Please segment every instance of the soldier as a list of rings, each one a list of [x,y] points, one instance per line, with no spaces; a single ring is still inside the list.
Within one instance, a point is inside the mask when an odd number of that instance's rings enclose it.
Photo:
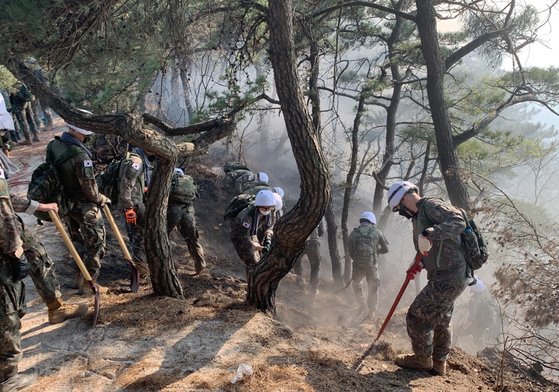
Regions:
[[[365,316],[371,319],[376,311],[380,281],[378,269],[378,254],[384,254],[388,253],[388,242],[381,231],[376,226],[376,218],[373,212],[367,211],[361,214],[358,227],[353,230],[349,237],[349,254],[353,261],[352,272],[352,285],[357,302],[361,311],[365,311]],[[367,281],[368,291],[367,299],[368,313],[365,310],[366,307],[361,286],[361,281],[365,277]]]
[[[197,229],[193,201],[198,196],[197,189],[192,177],[185,175],[182,169],[176,168],[173,176],[170,194],[167,218],[168,230],[169,233],[176,227],[186,241],[190,255],[194,259],[195,267],[195,274],[198,275],[206,268],[206,263],[204,257],[204,251],[199,241],[199,233]]]
[[[68,227],[70,236],[83,258],[84,263],[94,281],[96,281],[101,267],[101,261],[105,253],[105,229],[100,207],[111,202],[109,198],[98,192],[91,152],[84,145],[91,132],[68,123],[68,131],[63,133],[60,137],[56,136],[47,146],[46,161],[54,164],[61,182],[63,195],[68,204],[65,220]],[[77,276],[79,293],[90,292],[86,289],[87,283],[78,272]],[[102,293],[107,293],[107,288],[100,286],[98,290]]]
[[[247,276],[259,261],[264,251],[269,250],[273,233],[273,226],[275,222],[275,215],[273,212],[276,203],[275,198],[272,192],[267,190],[262,190],[257,194],[253,205],[250,205],[241,211],[231,223],[231,239],[238,255],[245,264]]]
[[[305,244],[305,249],[304,254],[306,254],[309,261],[310,269],[310,273],[309,282],[311,291],[310,292],[313,296],[318,293],[319,273],[321,261],[319,237],[322,237],[324,230],[324,223],[321,221],[308,238]],[[302,260],[303,254],[295,264],[292,271],[297,275],[297,282],[300,286],[302,283]]]
[[[20,233],[18,227],[18,220],[11,204],[7,182],[3,172],[0,168],[0,310],[0,360],[0,391],[15,391],[24,388],[36,382],[37,374],[33,368],[24,373],[18,372],[18,365],[22,357],[20,328],[21,324],[20,318],[24,316],[26,310],[25,301],[25,287],[22,280],[28,275],[30,270]],[[33,208],[43,211],[57,208],[56,204],[33,204]]]
[[[32,97],[31,93],[27,87],[19,81],[16,85],[17,91],[10,95],[10,102],[12,107],[12,111],[16,118],[20,128],[24,134],[25,142],[23,144],[32,145],[31,134],[33,134],[33,141],[36,142],[40,141],[34,119],[32,114],[32,110],[30,104]]]
[[[468,285],[469,271],[461,247],[460,235],[466,227],[466,223],[460,210],[439,199],[420,197],[418,187],[407,181],[398,181],[390,186],[388,193],[388,203],[392,211],[412,220],[413,228],[413,239],[416,250],[423,256],[422,264],[427,271],[428,283],[415,299],[409,308],[406,319],[408,335],[410,336],[414,354],[397,356],[396,364],[402,367],[416,369],[432,369],[438,375],[446,375],[446,361],[450,351],[451,341],[450,323],[455,301]]]
[[[260,172],[256,174],[249,172],[238,177],[235,181],[235,188],[238,193],[257,194],[261,190],[273,190],[268,184],[269,179],[266,173]]]
[[[144,200],[144,195],[149,185],[153,169],[152,163],[155,157],[151,155],[147,155],[142,148],[134,148],[121,163],[118,177],[119,181],[119,193],[118,208],[124,211],[125,224],[133,255],[139,265],[138,266],[144,275],[148,272],[144,246],[145,207]]]

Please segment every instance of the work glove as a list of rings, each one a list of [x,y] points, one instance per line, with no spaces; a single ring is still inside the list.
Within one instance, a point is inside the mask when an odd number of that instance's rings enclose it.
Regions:
[[[129,208],[125,210],[125,217],[126,223],[132,225],[136,225],[137,221],[137,215],[134,209],[133,208]]]
[[[21,249],[21,253],[16,251],[16,254],[22,253],[19,257],[15,255],[12,257],[11,263],[12,269],[12,277],[14,282],[22,280],[29,275],[30,267],[25,255]]]
[[[432,247],[432,241],[422,233],[418,235],[418,245],[419,251],[421,255],[426,256]]]
[[[422,262],[415,263],[415,261],[406,272],[412,281],[418,273],[420,273],[423,268],[424,267]]]
[[[106,196],[102,194],[100,194],[100,206],[102,206],[106,204],[108,205],[111,204],[111,200]]]

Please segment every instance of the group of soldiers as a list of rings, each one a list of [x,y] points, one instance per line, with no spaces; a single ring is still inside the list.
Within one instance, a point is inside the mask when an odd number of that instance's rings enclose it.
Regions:
[[[34,96],[26,85],[19,81],[15,84],[13,92],[0,91],[6,104],[7,111],[13,116],[14,122],[14,128],[9,130],[3,141],[3,148],[9,155],[10,145],[20,144],[30,145],[34,142],[40,142],[39,134],[41,130],[47,131],[53,128],[53,117],[50,108],[41,104],[40,100]]]
[[[38,211],[59,211],[59,205],[18,198],[10,194],[4,170],[0,169],[0,310],[0,391],[15,391],[28,385],[36,379],[36,372],[18,373],[17,366],[21,358],[20,318],[25,314],[25,291],[23,279],[30,274],[39,294],[47,305],[49,323],[54,324],[85,315],[88,309],[84,304],[66,304],[61,297],[60,286],[54,270],[54,266],[44,247],[25,227],[15,212],[32,214]],[[92,132],[68,123],[68,130],[55,138],[47,146],[46,161],[54,165],[60,182],[64,211],[63,218],[73,242],[100,294],[106,293],[109,289],[97,283],[101,267],[101,263],[106,251],[106,233],[101,211],[102,205],[111,205],[112,201],[105,195],[99,192],[92,153],[86,146]],[[122,211],[134,259],[145,277],[148,272],[144,250],[145,200],[153,172],[154,157],[140,148],[135,148],[120,159],[118,175],[115,179],[119,190],[115,206]],[[177,228],[184,238],[195,263],[196,274],[200,274],[206,266],[203,249],[200,244],[192,203],[195,197],[195,183],[178,167],[173,175],[168,212],[168,232]],[[89,293],[85,280],[80,272],[76,270],[76,287],[79,295]],[[0,119],[2,124],[10,122],[5,113]]]
[[[454,302],[469,282],[468,267],[458,244],[460,234],[466,227],[465,218],[459,210],[441,200],[421,197],[417,186],[406,181],[398,181],[388,189],[388,203],[393,211],[413,221],[414,247],[422,257],[422,266],[428,271],[428,283],[409,308],[407,326],[414,354],[400,356],[395,360],[399,366],[416,369],[431,369],[437,374],[444,375],[450,346],[450,321]],[[0,376],[2,391],[16,390],[32,380],[33,375],[18,374],[17,365],[21,357],[20,319],[25,310],[23,279],[29,272],[49,310],[49,322],[54,323],[81,316],[88,311],[86,305],[67,305],[62,300],[52,263],[42,245],[28,234],[15,212],[59,210],[57,205],[17,199],[9,194],[7,182],[3,171],[0,176],[1,240],[0,306],[7,311],[0,313],[1,344],[0,349]],[[55,166],[61,182],[65,211],[64,218],[72,240],[83,257],[85,265],[96,285],[105,251],[105,229],[100,207],[113,202],[98,190],[92,153],[85,147],[91,132],[68,123],[68,131],[51,141],[47,148],[46,160]],[[270,186],[266,172],[253,173],[247,168],[233,165],[226,172],[229,187],[238,195],[248,195],[249,202],[231,220],[231,239],[238,255],[244,263],[248,275],[271,246],[274,225],[282,214],[284,192],[282,188]],[[154,157],[138,147],[121,158],[117,179],[119,191],[115,206],[122,211],[134,259],[140,265],[147,263],[144,252],[145,202],[153,173]],[[352,285],[360,307],[366,307],[360,284],[363,278],[367,278],[368,292],[366,300],[369,315],[376,311],[379,282],[378,271],[378,254],[388,253],[388,242],[376,225],[376,217],[371,211],[364,211],[349,238],[349,252],[353,262]],[[186,241],[198,275],[206,266],[203,250],[199,242],[192,202],[196,194],[193,182],[178,167],[173,175],[168,217],[168,232],[177,227]],[[307,251],[312,255],[313,244],[317,244],[321,230],[319,226],[309,238]],[[318,265],[311,273],[312,292],[317,293]],[[77,272],[77,287],[83,292],[84,278]],[[103,293],[108,289],[100,287],[98,292]]]

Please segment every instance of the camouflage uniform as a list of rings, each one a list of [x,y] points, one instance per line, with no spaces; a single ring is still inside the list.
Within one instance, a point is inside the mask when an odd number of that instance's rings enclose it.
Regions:
[[[414,244],[418,251],[417,237],[426,229],[431,228],[428,237],[432,242],[432,247],[428,255],[423,258],[423,263],[428,275],[428,280],[427,284],[411,304],[407,314],[407,328],[415,355],[422,358],[431,357],[437,361],[446,361],[450,350],[451,342],[451,336],[450,323],[455,301],[467,286],[468,281],[467,266],[460,246],[460,235],[464,230],[466,226],[462,213],[451,205],[439,199],[423,198],[417,202],[418,213],[412,218]]]
[[[118,207],[123,210],[133,208],[136,213],[136,224],[128,224],[125,218],[125,225],[133,256],[142,264],[146,264],[146,258],[144,244],[145,208],[144,199],[144,194],[145,188],[150,184],[146,184],[145,175],[146,165],[139,154],[129,153],[125,159],[121,162],[119,173],[119,194]]]
[[[247,174],[252,174],[254,177],[254,175],[250,170],[242,168],[226,171],[226,180],[225,182],[227,187],[229,191],[235,192],[236,188],[236,180],[240,177]]]
[[[18,228],[18,221],[10,200],[7,181],[2,170],[0,168],[0,371],[1,381],[17,373],[17,366],[22,357],[20,328],[21,324],[20,319],[26,312],[25,299],[25,286],[22,280],[14,281],[13,272],[14,252],[23,245]]]
[[[310,269],[310,274],[309,281],[312,292],[316,292],[319,282],[319,273],[321,261],[319,236],[322,236],[323,230],[323,222],[321,221],[319,225],[313,231],[305,243],[305,249],[304,254],[306,254],[309,261]],[[292,271],[298,276],[297,280],[300,285],[302,278],[302,261],[303,253],[295,264]]]
[[[193,201],[199,196],[197,187],[192,177],[184,174],[181,170],[177,169],[180,173],[175,172],[172,178],[167,218],[168,232],[170,233],[176,226],[187,244],[191,256],[194,260],[196,273],[200,273],[206,266],[204,258],[204,251],[198,240],[199,234],[197,229]]]
[[[25,85],[21,84],[17,92],[10,95],[10,102],[12,107],[12,111],[15,116],[20,129],[23,133],[27,143],[31,143],[31,133],[33,136],[33,141],[39,141],[38,134],[30,102],[32,97],[30,91]]]
[[[352,281],[352,285],[356,298],[361,306],[364,307],[362,290],[360,284],[362,279],[365,277],[367,281],[368,291],[367,302],[369,311],[376,311],[379,286],[380,286],[380,280],[378,270],[378,254],[383,254],[388,253],[388,243],[382,232],[373,224],[367,221],[362,221],[358,227],[353,230],[349,237],[349,253],[353,261]]]
[[[105,253],[105,227],[99,206],[104,202],[104,196],[98,192],[91,155],[81,144],[68,133],[64,133],[61,137],[57,137],[47,145],[47,162],[53,162],[57,170],[62,186],[62,190],[66,204],[67,213],[65,220],[70,236],[82,258],[87,269],[94,279],[98,276],[101,265],[101,261]]]
[[[266,216],[261,215],[257,207],[250,205],[240,212],[237,216],[231,223],[231,239],[238,255],[245,264],[246,268],[248,274],[260,260],[261,256],[260,252],[254,249],[253,242],[257,242],[263,245],[266,239],[271,239],[273,232],[273,228],[275,221],[275,214],[273,213]]]
[[[54,268],[54,264],[50,258],[45,248],[30,231],[26,229],[22,221],[18,218],[18,227],[23,244],[25,255],[30,265],[30,274],[38,293],[45,303],[50,307],[61,302],[61,297],[60,286]],[[28,214],[32,214],[38,203],[10,195],[10,198],[15,212],[24,212]]]

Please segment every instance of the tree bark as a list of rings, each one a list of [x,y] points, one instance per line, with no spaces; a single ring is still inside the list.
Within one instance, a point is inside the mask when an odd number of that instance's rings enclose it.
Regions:
[[[247,301],[263,311],[275,312],[275,292],[280,281],[290,270],[302,252],[307,238],[320,222],[330,198],[330,184],[326,167],[317,135],[306,107],[297,72],[293,38],[293,19],[292,2],[287,0],[270,0],[268,11],[268,18],[270,34],[270,44],[269,53],[280,103],[291,145],[301,180],[301,188],[300,197],[293,209],[281,218],[274,228],[274,238],[270,252],[266,256],[256,267],[248,277],[248,286]]]
[[[427,89],[429,104],[434,125],[440,166],[450,200],[454,206],[468,209],[469,205],[467,188],[460,175],[459,163],[452,137],[452,128],[444,95],[444,78],[446,67],[440,51],[434,5],[432,0],[416,0],[417,14],[417,24],[420,37],[423,56],[427,66]]]

